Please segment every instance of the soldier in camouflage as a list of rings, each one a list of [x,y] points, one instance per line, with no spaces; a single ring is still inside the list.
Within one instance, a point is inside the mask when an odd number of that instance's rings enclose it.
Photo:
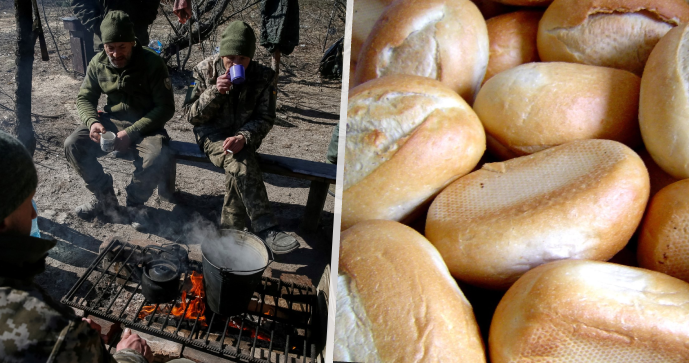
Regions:
[[[220,222],[221,228],[244,229],[248,215],[254,232],[264,239],[273,252],[278,254],[291,252],[300,245],[295,238],[280,230],[271,210],[257,159],[256,152],[264,138],[273,126],[276,115],[276,91],[273,85],[274,71],[252,60],[256,46],[255,34],[249,25],[240,21],[234,21],[224,30],[220,43],[220,53],[204,60],[194,68],[195,86],[190,89],[185,105],[186,118],[193,125],[197,142],[213,164],[226,170],[226,192]],[[228,71],[234,64],[241,64],[245,69],[245,83],[232,85]]]
[[[169,138],[164,128],[165,123],[173,116],[175,107],[171,83],[165,63],[156,53],[136,43],[132,24],[127,14],[120,11],[114,11],[107,14],[101,25],[101,35],[106,43],[105,50],[99,53],[90,61],[85,78],[77,97],[77,107],[82,123],[65,141],[65,154],[69,163],[85,181],[86,186],[94,195],[91,201],[76,208],[75,212],[82,218],[91,218],[100,212],[111,211],[117,213],[118,207],[111,176],[105,173],[97,157],[105,154],[99,145],[101,133],[108,131],[116,132],[115,149],[119,152],[131,152],[134,157],[135,170],[127,190],[126,202],[134,221],[133,226],[138,229],[143,229],[149,219],[143,206],[159,183],[168,173],[172,160],[168,146]],[[98,100],[103,93],[107,95],[107,102],[102,113],[97,111]]]
[[[13,177],[0,179],[0,362],[55,362],[62,363],[101,362],[146,363],[151,361],[152,356],[145,340],[129,331],[124,334],[115,354],[111,356],[103,345],[99,332],[100,327],[88,319],[77,318],[72,309],[54,301],[44,290],[33,282],[34,276],[44,271],[46,254],[57,242],[30,236],[32,220],[37,214],[31,202],[36,190],[38,178],[31,156],[19,141],[0,130],[0,169]]]

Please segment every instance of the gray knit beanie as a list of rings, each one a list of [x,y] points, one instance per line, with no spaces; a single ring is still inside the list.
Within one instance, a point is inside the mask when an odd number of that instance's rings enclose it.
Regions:
[[[130,18],[125,12],[117,10],[109,12],[105,15],[100,27],[102,43],[127,42],[132,42],[136,40],[133,23]]]
[[[38,180],[36,170],[31,156],[25,147],[14,137],[4,132],[0,131],[0,170],[3,171],[4,177],[0,178],[0,220],[3,220],[17,209],[36,189]]]

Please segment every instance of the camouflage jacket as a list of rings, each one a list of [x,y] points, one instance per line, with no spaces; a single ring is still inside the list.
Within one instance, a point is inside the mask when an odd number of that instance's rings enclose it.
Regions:
[[[109,354],[102,343],[99,333],[75,315],[72,309],[54,301],[46,292],[33,282],[34,276],[44,270],[47,251],[54,246],[56,242],[32,237],[0,236],[0,325],[0,362],[50,362],[67,363],[98,362],[147,363],[144,357],[139,353],[129,349],[118,351],[113,357]]]
[[[166,63],[154,51],[137,45],[133,50],[132,57],[129,64],[125,68],[117,69],[111,65],[105,51],[96,54],[89,63],[87,71],[76,100],[78,113],[83,124],[90,128],[93,123],[98,122],[97,105],[99,97],[103,93],[107,95],[107,102],[103,109],[116,119],[133,122],[133,124],[125,130],[134,143],[142,137],[164,128],[165,123],[173,116],[175,109],[174,97]]]
[[[208,135],[219,133],[228,137],[241,134],[246,138],[247,144],[255,150],[259,148],[262,141],[273,126],[276,115],[276,91],[272,84],[275,74],[273,70],[254,61],[250,63],[245,72],[246,81],[242,86],[235,86],[226,94],[220,94],[216,87],[216,81],[218,76],[226,73],[221,57],[214,55],[204,60],[194,68],[195,85],[190,89],[184,108],[187,121],[194,125],[194,132],[200,145]]]
[[[128,14],[133,23],[136,30],[142,29],[146,30],[149,25],[153,23],[157,15],[158,8],[160,4],[160,0],[71,0],[71,5],[76,16],[89,32],[98,34],[100,37],[100,25],[105,14],[111,11],[120,10]]]

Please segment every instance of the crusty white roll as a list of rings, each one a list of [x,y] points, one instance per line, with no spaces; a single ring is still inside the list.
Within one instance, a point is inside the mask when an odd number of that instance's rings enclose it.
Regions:
[[[362,220],[373,219],[384,219],[402,221],[411,216],[414,211],[433,197],[445,186],[457,178],[470,172],[478,162],[485,150],[485,133],[477,116],[465,101],[450,88],[435,80],[417,76],[398,75],[384,77],[370,81],[351,90],[349,94],[341,224],[343,230]]]
[[[564,61],[624,69],[639,75],[643,72],[646,61],[653,48],[663,35],[679,24],[689,21],[689,5],[683,0],[555,0],[547,9],[541,20],[538,33],[538,50],[542,61]]]
[[[485,362],[484,347],[471,306],[449,273],[442,259],[434,247],[420,234],[409,227],[392,221],[375,220],[359,223],[341,234],[335,327],[334,361],[368,362]]]
[[[641,220],[649,196],[649,177],[643,162],[632,150],[620,143],[608,140],[579,140],[529,155],[504,162],[486,164],[479,170],[462,177],[444,189],[434,200],[428,212],[425,235],[434,244],[445,260],[453,276],[472,285],[493,289],[506,289],[523,274],[530,269],[547,262],[563,259],[585,259],[608,260],[625,246]]]
[[[497,16],[486,21],[488,32],[490,48],[489,60],[484,82],[500,72],[510,69],[522,64],[539,61],[538,53],[536,43],[536,37],[538,29],[538,24],[543,12],[541,11],[518,11]]]
[[[644,143],[648,151],[658,165],[669,174],[678,179],[689,178],[689,28],[684,23],[670,32],[659,42],[649,58],[648,64],[642,78],[641,85],[639,108],[639,122]]]
[[[393,0],[354,0],[353,3],[352,32],[351,45],[351,61],[355,63],[358,59],[358,56],[364,42],[372,30],[374,25],[384,10]]]
[[[664,273],[683,280],[689,282],[689,179],[684,179],[668,186],[659,191],[651,200],[640,232],[637,256],[639,266]]]
[[[553,0],[493,0],[499,3],[510,5],[525,6],[548,6],[551,2],[552,4]]]
[[[653,271],[598,261],[566,260],[545,264],[526,273],[510,288],[499,303],[492,320],[488,344],[492,363],[533,362],[565,363],[574,362],[624,363],[643,362],[689,362],[689,284],[678,279]]]
[[[474,109],[485,127],[488,138],[488,150],[504,159],[525,155],[573,140],[601,138],[619,141],[633,148],[642,143],[638,123],[638,107],[640,78],[632,73],[617,69],[562,62],[541,62],[521,65],[498,74],[485,83],[481,89],[474,104]]]
[[[387,7],[368,36],[359,55],[355,76],[355,85],[360,84],[372,79],[393,74],[411,74],[440,80],[471,103],[483,79],[488,61],[488,37],[485,22],[478,8],[470,0],[430,0],[426,1],[400,0],[394,2]]]

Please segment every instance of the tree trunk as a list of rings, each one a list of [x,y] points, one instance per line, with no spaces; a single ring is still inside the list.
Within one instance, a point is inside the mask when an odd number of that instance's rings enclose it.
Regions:
[[[36,40],[36,36],[32,30],[33,19],[32,18],[32,5],[31,1],[21,0],[14,0],[17,35],[17,46],[15,54],[15,63],[17,67],[15,78],[16,83],[15,100],[15,105],[16,123],[14,132],[18,139],[22,142],[33,156],[36,148],[36,142],[31,117],[32,70],[34,59],[34,48]]]

